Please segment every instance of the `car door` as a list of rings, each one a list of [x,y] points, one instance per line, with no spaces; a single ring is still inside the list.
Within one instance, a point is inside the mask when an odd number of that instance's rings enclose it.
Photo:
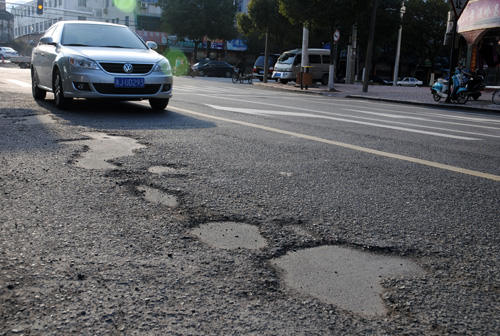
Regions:
[[[49,44],[40,43],[33,51],[33,57],[32,61],[38,77],[39,84],[43,86],[51,88],[52,86],[52,65],[54,60],[56,56],[56,46]],[[50,28],[43,37],[51,37],[54,32],[55,28]]]

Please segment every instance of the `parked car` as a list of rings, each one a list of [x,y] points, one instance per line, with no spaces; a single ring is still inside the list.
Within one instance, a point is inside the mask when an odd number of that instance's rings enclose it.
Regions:
[[[254,63],[253,72],[254,77],[260,79],[258,80],[263,81],[264,77],[264,68],[265,54],[260,54],[260,55]],[[276,62],[280,55],[278,54],[268,54],[268,79],[272,79],[272,74],[274,70],[274,66]]]
[[[371,76],[370,77],[370,82],[381,85],[392,85],[393,83],[393,81],[388,78],[384,76],[373,75]]]
[[[423,84],[423,82],[415,78],[411,77],[406,77],[401,80],[398,80],[397,83],[398,86],[411,86],[413,87],[418,86],[422,86]]]
[[[218,61],[201,61],[193,65],[193,70],[200,76],[204,77],[208,76],[217,77],[224,77],[228,78],[232,77],[234,71],[234,67],[226,62]]]
[[[31,71],[33,97],[37,100],[43,100],[48,92],[53,92],[56,106],[61,109],[68,108],[73,98],[101,98],[127,100],[138,100],[147,99],[154,110],[164,110],[172,96],[172,69],[167,59],[153,50],[157,47],[155,42],[145,42],[127,26],[100,22],[84,21],[59,21],[47,30],[37,46],[33,49]]]
[[[8,47],[1,46],[0,49],[0,60],[2,61],[7,60],[14,56],[18,56],[19,55],[17,51],[12,48]]]

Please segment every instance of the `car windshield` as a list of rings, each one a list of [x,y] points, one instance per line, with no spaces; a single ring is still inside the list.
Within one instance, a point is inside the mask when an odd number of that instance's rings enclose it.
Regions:
[[[119,48],[142,49],[148,49],[140,38],[127,27],[107,25],[87,24],[65,24],[62,35],[61,44],[67,46],[77,46],[100,47]]]
[[[264,62],[265,56],[259,56],[255,63],[255,66],[263,67],[264,66]],[[270,65],[274,65],[275,61],[275,56],[269,55],[268,58],[268,64]]]
[[[15,50],[9,47],[5,47],[5,49],[4,47],[5,51],[11,52],[15,52]]]
[[[293,64],[293,62],[295,58],[296,54],[294,53],[284,53],[283,56],[282,54],[278,60],[278,63],[289,64]]]

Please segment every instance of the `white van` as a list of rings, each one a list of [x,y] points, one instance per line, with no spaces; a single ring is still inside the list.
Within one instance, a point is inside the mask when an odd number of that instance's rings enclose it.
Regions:
[[[302,49],[294,49],[296,50],[285,51],[278,59],[273,70],[272,78],[277,80],[279,79],[281,83],[285,84],[291,81],[296,81],[298,72],[300,74],[301,67]],[[320,82],[324,85],[328,84],[329,69],[330,61],[330,50],[324,49],[308,49],[309,57],[309,66],[313,67],[308,71],[313,73],[313,82]]]

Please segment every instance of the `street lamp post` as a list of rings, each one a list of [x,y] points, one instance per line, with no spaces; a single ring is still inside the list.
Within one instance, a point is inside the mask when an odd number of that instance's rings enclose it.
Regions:
[[[400,15],[401,21],[398,36],[397,52],[396,53],[395,65],[393,81],[393,86],[397,86],[397,81],[399,68],[400,56],[401,43],[402,35],[402,20],[406,9],[404,5],[404,0],[400,11]]]

